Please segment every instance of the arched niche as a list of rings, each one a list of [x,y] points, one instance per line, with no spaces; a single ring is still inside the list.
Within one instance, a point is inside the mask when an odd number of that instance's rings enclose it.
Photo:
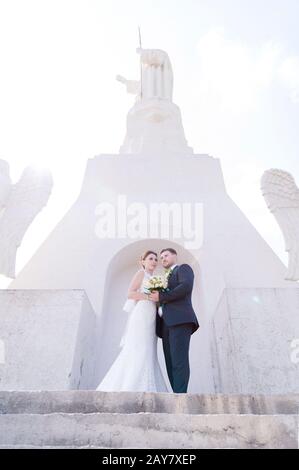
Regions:
[[[199,337],[202,331],[202,325],[200,311],[201,300],[200,297],[200,266],[198,260],[194,257],[192,253],[179,243],[163,239],[145,239],[132,242],[122,248],[115,254],[111,260],[106,274],[104,294],[103,307],[98,320],[97,337],[97,347],[95,373],[95,388],[102,379],[112,364],[121,349],[119,345],[129,315],[121,309],[126,299],[127,291],[130,282],[134,274],[140,267],[139,259],[142,253],[149,249],[158,253],[158,257],[162,248],[171,247],[177,250],[179,264],[188,263],[193,269],[195,276],[192,298],[193,306],[198,318],[201,328],[191,336],[190,353],[190,360],[191,372],[189,388],[192,392],[199,391],[200,387],[200,376],[197,372],[200,366],[201,351]],[[165,364],[161,339],[158,342],[158,355],[163,374],[169,385]],[[163,267],[159,263],[156,272],[163,272]]]

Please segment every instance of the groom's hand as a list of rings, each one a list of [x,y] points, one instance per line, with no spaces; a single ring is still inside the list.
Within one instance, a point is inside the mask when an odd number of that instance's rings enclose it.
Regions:
[[[149,297],[149,299],[155,302],[158,302],[159,300],[159,292],[157,291],[152,291],[152,292]]]

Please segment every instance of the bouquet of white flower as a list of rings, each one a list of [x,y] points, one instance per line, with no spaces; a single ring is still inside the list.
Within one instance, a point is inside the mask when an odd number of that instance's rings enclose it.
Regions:
[[[167,277],[162,275],[155,275],[157,276],[153,276],[146,280],[145,284],[144,282],[144,287],[145,293],[150,293],[153,291],[164,291],[167,289],[168,281],[167,282]]]

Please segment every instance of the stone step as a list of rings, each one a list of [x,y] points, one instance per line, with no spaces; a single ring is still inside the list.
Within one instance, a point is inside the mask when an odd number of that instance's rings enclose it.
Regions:
[[[131,392],[105,392],[86,390],[71,390],[69,391],[0,391],[0,414],[11,413],[15,414],[22,413],[34,414],[65,413],[142,413],[149,412],[153,413],[186,414],[258,414],[268,415],[287,414],[297,414],[299,409],[299,394],[279,395],[230,395],[216,394],[212,395],[202,394],[186,394]]]
[[[290,414],[267,415],[239,414],[197,414],[145,413],[69,413],[31,414],[24,413],[0,415],[0,445],[4,448],[47,448],[63,447],[68,448],[154,448],[158,449],[169,448],[183,449],[202,448],[251,448],[272,448],[277,449],[298,448],[298,415]]]

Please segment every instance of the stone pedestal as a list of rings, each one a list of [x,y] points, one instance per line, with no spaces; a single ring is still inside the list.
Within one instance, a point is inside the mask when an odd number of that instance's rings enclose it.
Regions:
[[[87,296],[84,290],[17,290],[9,289],[0,291],[0,340],[2,347],[2,356],[0,366],[0,390],[61,390],[89,388],[94,376],[95,315]]]
[[[218,393],[252,393],[279,394],[296,393],[299,389],[299,362],[294,360],[292,344],[299,336],[299,289],[285,288],[229,288],[224,290],[213,320],[213,352],[212,356],[215,388]]]

